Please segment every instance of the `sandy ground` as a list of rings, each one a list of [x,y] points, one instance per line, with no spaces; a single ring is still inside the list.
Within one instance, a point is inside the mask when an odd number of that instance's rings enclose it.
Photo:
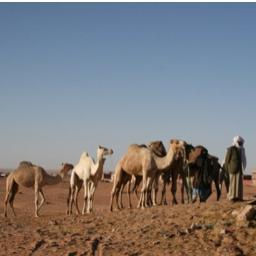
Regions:
[[[0,255],[128,255],[132,256],[141,255],[220,255],[256,255],[256,221],[238,223],[232,214],[232,210],[238,210],[245,206],[248,202],[234,203],[227,202],[225,190],[220,201],[216,203],[216,196],[215,191],[207,203],[184,204],[161,206],[143,210],[137,209],[125,209],[110,213],[109,208],[110,194],[112,183],[101,182],[96,191],[94,213],[83,216],[66,216],[66,199],[68,191],[68,182],[66,181],[58,185],[45,187],[46,204],[42,208],[40,218],[34,218],[34,194],[32,189],[21,188],[15,200],[15,207],[18,217],[13,217],[9,210],[9,218],[3,218],[3,203],[0,206]],[[256,187],[245,185],[245,198],[250,199],[256,192]],[[3,202],[5,192],[5,179],[1,178],[0,183],[0,200]],[[133,204],[135,207],[137,200],[133,194]],[[171,203],[170,189],[168,187],[168,198]],[[79,199],[81,209],[82,203],[82,192]],[[123,202],[127,202],[125,193]]]

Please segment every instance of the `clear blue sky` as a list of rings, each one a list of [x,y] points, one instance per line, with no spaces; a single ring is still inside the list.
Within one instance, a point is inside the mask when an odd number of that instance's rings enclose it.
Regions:
[[[98,144],[113,148],[115,154],[107,161],[106,168],[111,170],[131,143],[145,143],[158,139],[163,140],[166,146],[170,138],[181,138],[195,145],[202,144],[222,160],[226,149],[231,143],[234,136],[238,134],[244,137],[248,161],[248,173],[256,166],[255,153],[256,139],[255,102],[256,88],[256,4],[208,3],[204,4],[180,3],[149,4],[143,3],[91,3],[67,4],[41,3],[34,4],[0,3],[0,167],[15,167],[22,160],[29,160],[46,168],[55,168],[65,161],[76,164],[83,150],[94,156]]]

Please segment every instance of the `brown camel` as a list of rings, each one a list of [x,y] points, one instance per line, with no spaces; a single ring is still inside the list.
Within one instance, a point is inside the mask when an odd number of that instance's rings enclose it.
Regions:
[[[184,171],[183,172],[184,165],[184,161],[181,157],[180,159],[175,160],[172,165],[166,172],[162,173],[160,178],[162,181],[162,188],[160,204],[163,205],[167,205],[166,192],[166,187],[170,182],[170,178],[171,180],[171,187],[172,199],[172,203],[173,205],[178,203],[176,197],[177,185],[177,181],[179,177],[182,181],[181,192],[182,196],[181,197],[181,202],[184,203],[184,190],[183,186],[185,178]]]
[[[122,172],[117,169],[121,169],[130,175],[136,175],[134,176],[142,175],[142,186],[140,198],[138,206],[142,208],[148,207],[148,196],[154,180],[158,172],[166,170],[172,163],[176,158],[180,157],[180,154],[184,154],[184,142],[176,139],[170,141],[169,149],[165,157],[159,157],[154,154],[149,148],[140,146],[136,144],[130,145],[127,152],[123,157],[118,163],[116,167],[115,173]],[[112,207],[114,194],[115,190],[116,182],[114,184],[111,195],[110,209],[112,212]]]
[[[125,187],[127,184],[127,191],[129,206],[127,207],[132,208],[131,200],[130,195],[130,190],[132,179],[133,176],[134,180],[134,186],[132,192],[136,192],[135,193],[138,199],[139,199],[137,192],[137,189],[140,184],[142,180],[142,176],[140,175],[134,176],[136,175],[131,175],[127,173],[121,168],[116,168],[117,172],[116,171],[115,176],[114,183],[116,183],[114,194],[114,197],[116,197],[116,204],[118,209],[121,208],[125,208],[123,207],[122,198],[122,194]],[[138,146],[143,147],[147,147],[154,152],[157,156],[161,157],[166,155],[166,151],[162,141],[153,141],[148,144],[148,147],[144,144]],[[120,197],[120,203],[119,200],[119,195]]]
[[[202,180],[206,181],[206,179],[213,181],[215,184],[217,195],[217,200],[219,200],[221,193],[219,186],[219,179],[220,165],[218,162],[218,158],[209,154],[207,149],[201,145],[194,147],[190,144],[185,145],[187,161],[188,164],[186,170],[184,170],[184,174],[186,177],[186,181],[184,185],[186,188],[188,196],[188,201],[192,202],[192,191],[193,187],[198,187],[201,179]],[[207,164],[207,167],[204,171],[204,168]]]
[[[9,203],[13,213],[16,216],[13,205],[14,200],[15,196],[18,191],[19,186],[28,187],[26,188],[34,187],[35,191],[35,216],[38,217],[38,213],[40,209],[45,201],[44,194],[42,188],[46,185],[54,185],[60,183],[70,170],[73,169],[73,165],[67,163],[63,164],[61,169],[56,176],[49,175],[42,167],[33,164],[30,162],[24,161],[19,164],[18,168],[11,172],[6,181],[6,190],[5,205],[4,214],[7,218],[7,207],[8,203]],[[41,200],[39,204],[39,194],[41,198]]]

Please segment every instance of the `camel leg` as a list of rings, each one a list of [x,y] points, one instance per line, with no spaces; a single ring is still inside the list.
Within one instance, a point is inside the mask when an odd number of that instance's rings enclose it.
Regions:
[[[129,179],[127,188],[128,200],[129,206],[128,206],[131,210],[132,206],[130,194],[131,180],[130,181]]]
[[[73,204],[74,200],[74,196],[75,188],[77,181],[77,179],[75,179],[76,176],[74,172],[71,173],[70,182],[69,191],[67,199],[67,215],[71,215],[72,213]]]
[[[163,205],[167,205],[166,194],[166,187],[167,183],[164,179],[163,181],[163,185],[162,189],[161,198],[160,204]]]
[[[193,190],[192,185],[193,181],[192,183],[192,178],[190,174],[190,169],[188,166],[188,176],[186,178],[185,186],[187,194],[188,200],[188,202],[192,202],[192,192]]]
[[[139,195],[138,194],[138,188],[142,180],[142,176],[135,176],[135,182],[133,187],[132,192],[134,192],[138,200],[140,199]]]
[[[43,192],[42,189],[39,189],[39,194],[41,197],[41,201],[38,207],[38,212],[40,210],[45,201],[45,197]]]
[[[217,197],[217,201],[219,201],[221,194],[220,186],[219,185],[219,181],[218,177],[215,177],[214,181],[216,189]]]
[[[123,203],[122,196],[125,185],[124,182],[121,186],[120,193],[119,191],[116,195],[117,201],[118,204],[119,202],[119,206],[122,210],[124,208]],[[120,197],[120,200],[117,199]]]
[[[9,191],[7,192],[6,193],[5,200],[4,215],[6,218],[7,216],[7,207],[8,205],[11,192]]]
[[[113,201],[115,197],[116,199],[116,206],[118,210],[119,208],[119,203],[118,198],[119,200],[119,195],[122,184],[122,179],[124,172],[122,169],[120,164],[118,164],[115,170],[114,180],[113,187],[111,193],[110,207],[110,211],[114,210],[113,209]]]
[[[115,195],[116,203],[116,207],[119,211],[121,209],[121,205],[119,201],[120,201],[119,198],[121,193],[120,193],[122,186],[121,184],[118,184],[116,188]]]
[[[75,199],[77,188],[77,186],[73,186],[71,189],[70,201],[69,210],[69,215],[71,215],[73,210],[73,206]]]
[[[157,204],[157,200],[158,186],[159,182],[160,174],[156,174],[155,178],[153,179],[152,180],[150,186],[153,186],[151,185],[154,181],[153,190],[153,203],[152,201],[153,206],[156,206]]]
[[[110,207],[110,211],[114,210],[113,209],[113,200],[115,196],[116,199],[116,207],[119,208],[118,202],[118,198],[117,194],[119,193],[119,188],[118,190],[117,185],[114,181],[114,183],[111,193]]]
[[[37,184],[35,184],[35,217],[39,217],[38,213],[38,209],[39,195],[39,189]]]
[[[70,206],[69,208],[70,204],[71,196],[72,191],[71,193],[71,188],[69,185],[69,190],[67,200],[67,207],[66,214],[68,215],[72,214],[70,212]]]
[[[16,216],[16,215],[13,204],[14,203],[15,195],[17,194],[18,190],[18,184],[14,181],[12,181],[9,192],[6,197],[5,202],[6,207],[5,210],[5,217],[7,217],[7,207],[8,201],[14,216]]]
[[[145,207],[151,207],[153,205],[152,196],[152,187],[154,179],[152,177],[148,177],[146,184],[146,194]]]
[[[172,170],[172,174],[171,172],[172,177],[172,181],[171,190],[173,198],[172,202],[173,206],[175,204],[177,204],[176,194],[177,188],[177,182],[178,174],[177,170]]]
[[[87,180],[85,180],[84,183],[84,202],[82,212],[83,216],[84,215],[86,210],[87,205],[88,193],[89,186],[87,185],[89,185]]]
[[[146,196],[145,198],[146,190],[146,188],[147,176],[145,172],[143,172],[142,185],[140,199],[138,203],[137,209],[138,208],[142,207],[140,208],[144,209],[145,205]]]
[[[186,178],[185,187],[186,190],[188,203],[192,202],[192,183],[190,179],[191,178]]]
[[[78,215],[82,214],[81,213],[79,209],[78,202],[78,195],[81,189],[83,183],[81,181],[76,187],[74,195],[74,199],[76,211],[77,216]]]
[[[184,196],[184,195],[185,181],[186,183],[185,178],[182,174],[181,179],[181,183],[182,181],[181,185],[180,190],[181,188],[181,203],[184,204],[185,203]]]
[[[6,183],[6,192],[5,201],[4,212],[4,216],[7,217],[7,213],[8,203],[10,202],[10,198],[12,193],[13,182],[14,182],[12,178],[11,179],[11,175],[10,174],[7,178]]]
[[[87,213],[91,213],[93,210],[93,203],[94,195],[96,188],[97,187],[93,184],[92,183],[90,187],[89,198],[88,197],[89,202],[87,212]]]

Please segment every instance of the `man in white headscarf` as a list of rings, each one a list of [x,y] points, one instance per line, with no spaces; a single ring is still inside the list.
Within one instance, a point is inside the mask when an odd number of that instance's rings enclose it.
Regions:
[[[243,172],[245,171],[246,165],[246,157],[244,145],[244,140],[241,136],[237,136],[233,138],[233,144],[232,146],[228,148],[225,159],[225,164],[227,168],[229,174],[230,180],[230,185],[229,189],[228,198],[231,201],[242,201],[243,199]]]

